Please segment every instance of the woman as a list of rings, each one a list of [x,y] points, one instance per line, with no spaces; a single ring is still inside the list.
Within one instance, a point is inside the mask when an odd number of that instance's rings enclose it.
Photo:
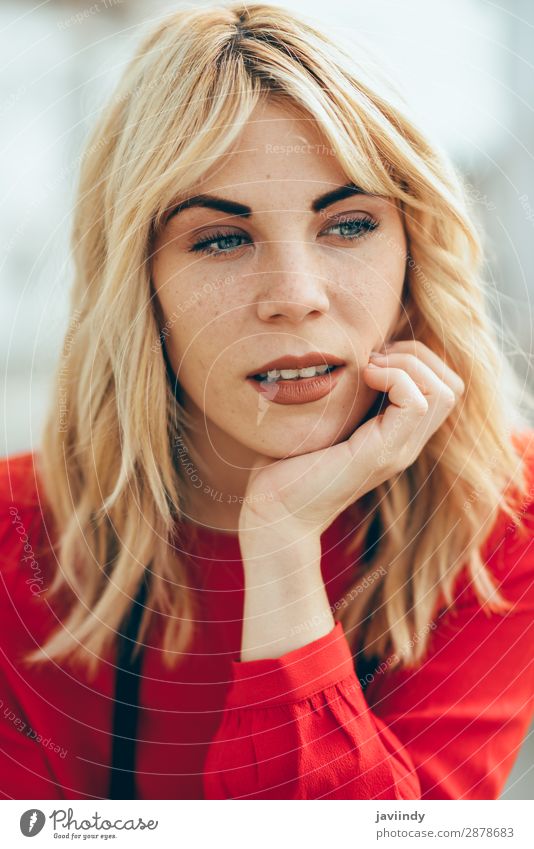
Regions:
[[[364,799],[498,798],[531,719],[532,641],[526,638],[533,621],[533,426],[520,410],[519,383],[502,356],[486,304],[480,242],[468,214],[461,179],[413,122],[395,89],[313,25],[276,6],[231,4],[171,14],[144,40],[92,134],[82,166],[73,236],[76,271],[71,318],[41,448],[3,460],[2,567],[4,594],[2,766],[4,795],[16,798],[197,798]]]

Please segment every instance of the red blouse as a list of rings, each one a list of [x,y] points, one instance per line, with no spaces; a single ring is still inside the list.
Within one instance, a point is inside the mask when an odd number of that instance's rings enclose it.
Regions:
[[[149,631],[143,660],[136,760],[137,796],[146,799],[492,799],[500,796],[533,716],[534,670],[534,431],[527,431],[523,445],[531,494],[522,514],[530,534],[522,539],[507,516],[496,523],[481,552],[505,595],[515,603],[509,614],[490,614],[480,606],[464,575],[455,585],[456,611],[444,611],[430,632],[430,651],[416,670],[364,669],[360,657],[355,659],[340,621],[328,634],[280,657],[240,662],[243,601],[243,570],[237,536],[202,529],[190,555],[197,561],[203,594],[203,625],[183,664],[169,671],[161,661],[156,628]],[[0,792],[7,799],[106,799],[109,787],[115,671],[113,654],[105,660],[95,681],[53,663],[28,671],[20,662],[21,655],[41,642],[54,623],[54,612],[41,593],[49,585],[55,564],[47,546],[50,527],[35,477],[34,457],[30,452],[0,459]],[[349,528],[344,512],[322,536],[322,573],[332,607],[358,574],[359,553],[344,554]]]

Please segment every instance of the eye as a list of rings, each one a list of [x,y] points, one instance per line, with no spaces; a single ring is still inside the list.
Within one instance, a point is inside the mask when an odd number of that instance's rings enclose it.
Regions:
[[[243,234],[235,233],[225,234],[219,231],[194,244],[188,251],[195,252],[211,255],[230,254],[234,252],[237,248],[242,247],[242,244],[234,245],[234,247],[229,249],[212,249],[211,245],[216,244],[220,245],[236,240],[244,240],[249,243],[251,240]]]
[[[243,233],[225,233],[217,231],[192,245],[188,251],[215,256],[232,254],[245,244],[251,244],[251,239]],[[378,224],[370,215],[345,218],[325,230],[323,234],[341,228],[340,238],[346,241],[354,241],[362,238],[369,233],[378,228]],[[211,245],[219,245],[214,249]]]
[[[364,236],[378,228],[379,224],[370,215],[346,218],[328,228],[322,233],[327,233],[333,230],[341,229],[340,238],[351,241],[363,238]]]

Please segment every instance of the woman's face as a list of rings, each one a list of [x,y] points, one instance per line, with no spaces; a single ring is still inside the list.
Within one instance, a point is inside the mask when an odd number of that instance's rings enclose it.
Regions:
[[[400,315],[407,247],[400,211],[391,199],[353,193],[313,210],[314,201],[349,183],[332,150],[325,144],[315,125],[267,101],[256,108],[232,153],[224,157],[187,196],[209,195],[225,201],[220,207],[192,204],[169,216],[154,245],[152,280],[163,315],[165,343],[170,362],[180,384],[185,408],[211,441],[234,457],[246,449],[275,459],[321,449],[346,439],[363,419],[378,395],[363,382],[362,373],[371,350],[377,350],[393,334]],[[247,377],[262,370],[262,366],[285,355],[299,356],[313,352],[331,353],[344,362],[333,389],[322,398],[298,404],[276,402],[277,383],[262,383],[260,392]]]

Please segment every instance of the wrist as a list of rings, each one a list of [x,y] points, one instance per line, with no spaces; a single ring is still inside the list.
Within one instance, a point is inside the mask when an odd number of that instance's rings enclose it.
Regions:
[[[267,550],[287,546],[294,546],[313,547],[320,543],[320,535],[313,525],[304,523],[283,511],[278,515],[263,516],[257,512],[246,508],[241,511],[239,518],[238,533],[240,544],[252,550]]]
[[[305,533],[294,528],[289,529],[286,525],[284,532],[276,531],[274,527],[258,528],[245,532],[239,531],[239,541],[244,570],[265,571],[271,574],[285,574],[288,569],[292,571],[310,570],[316,568],[320,570],[321,558],[321,544],[320,537],[314,532]]]
[[[290,542],[273,537],[272,532],[270,537],[259,539],[243,552],[244,580],[244,598],[241,660],[245,661],[267,657],[278,657],[329,632],[335,624],[321,571],[321,548],[319,540],[303,545],[302,540]]]

